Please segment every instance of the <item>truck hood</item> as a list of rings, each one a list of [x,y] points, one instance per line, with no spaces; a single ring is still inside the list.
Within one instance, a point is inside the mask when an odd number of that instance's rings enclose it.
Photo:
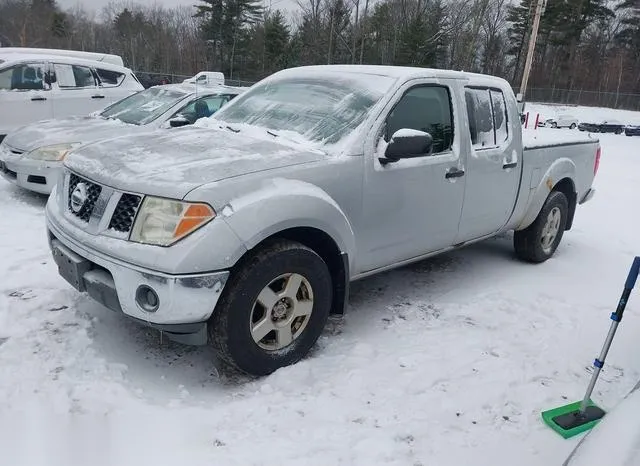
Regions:
[[[172,130],[157,130],[100,141],[83,146],[71,152],[64,161],[66,167],[94,181],[118,189],[143,194],[182,199],[190,191],[204,184],[261,171],[318,161],[326,157],[324,153],[311,150],[300,145],[277,140],[265,132],[265,138],[219,129],[185,127]]]
[[[146,127],[123,123],[118,120],[110,120],[94,116],[85,116],[83,117],[74,117],[58,120],[47,120],[22,127],[10,133],[5,139],[5,143],[13,148],[24,152],[28,152],[44,146],[67,143],[80,143],[84,144],[106,138],[111,138],[115,134],[122,135],[144,131]]]

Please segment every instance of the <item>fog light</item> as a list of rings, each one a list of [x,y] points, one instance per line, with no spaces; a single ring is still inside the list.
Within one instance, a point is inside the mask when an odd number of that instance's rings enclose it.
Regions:
[[[154,312],[158,310],[159,304],[159,298],[156,292],[150,287],[146,285],[141,285],[143,286],[139,286],[136,292],[136,301],[139,306],[145,311],[150,312]]]

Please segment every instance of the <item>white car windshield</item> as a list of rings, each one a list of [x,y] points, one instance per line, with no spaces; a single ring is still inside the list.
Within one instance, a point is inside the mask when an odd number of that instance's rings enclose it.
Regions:
[[[131,124],[138,125],[145,125],[153,121],[177,103],[186,97],[187,93],[175,89],[159,88],[154,87],[139,92],[119,101],[103,110],[99,115],[104,118],[115,119]]]
[[[304,75],[294,75],[270,79],[257,85],[235,99],[235,101],[219,111],[213,118],[228,125],[245,124],[262,127],[270,131],[295,132],[308,141],[324,144],[335,144],[360,125],[371,109],[391,86],[396,79],[386,76],[345,73],[330,73],[330,76]]]

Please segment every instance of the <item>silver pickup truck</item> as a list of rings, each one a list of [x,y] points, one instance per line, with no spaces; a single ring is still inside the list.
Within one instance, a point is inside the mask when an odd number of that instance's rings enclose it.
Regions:
[[[186,344],[213,344],[225,365],[253,375],[263,375],[302,359],[316,342],[330,314],[344,314],[351,281],[482,240],[512,229],[516,254],[525,261],[539,263],[553,255],[565,231],[571,228],[577,206],[591,199],[600,153],[599,141],[583,133],[545,142],[541,131],[524,143],[515,96],[507,82],[495,77],[460,72],[403,67],[328,65],[288,69],[271,75],[228,104],[212,117],[173,131],[130,135],[89,144],[71,152],[46,207],[47,238],[62,277],[103,304]]]

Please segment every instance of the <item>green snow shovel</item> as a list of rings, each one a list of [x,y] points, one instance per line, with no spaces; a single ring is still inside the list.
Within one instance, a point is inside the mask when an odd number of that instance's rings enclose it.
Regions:
[[[610,347],[618,326],[622,319],[625,308],[631,292],[635,285],[640,269],[640,256],[636,256],[634,260],[625,283],[624,289],[616,310],[611,316],[612,323],[600,355],[594,362],[594,371],[590,382],[583,400],[542,412],[542,420],[553,430],[566,439],[591,429],[605,415],[605,411],[594,404],[590,398]]]

